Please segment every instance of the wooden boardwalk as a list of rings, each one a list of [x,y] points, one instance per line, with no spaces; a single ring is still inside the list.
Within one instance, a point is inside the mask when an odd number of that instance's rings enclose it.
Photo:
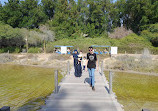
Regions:
[[[95,74],[95,82],[96,80],[95,87],[95,91],[92,91],[92,89],[89,84],[89,76],[88,72],[84,72],[83,70],[82,77],[78,78],[74,76],[74,72],[73,68],[70,72],[70,75],[67,75],[59,85],[60,86],[59,91],[60,92],[56,94],[52,93],[48,98],[46,101],[46,105],[39,111],[123,111],[120,104],[119,104],[115,98],[114,94],[108,94],[108,83],[106,80],[105,76],[101,76],[99,72],[96,71]]]

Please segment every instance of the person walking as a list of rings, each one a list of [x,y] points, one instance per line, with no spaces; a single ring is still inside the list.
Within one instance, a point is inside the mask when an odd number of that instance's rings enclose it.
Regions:
[[[95,91],[95,86],[94,88],[95,84],[95,70],[96,68],[98,72],[98,67],[97,56],[93,51],[93,47],[89,47],[89,53],[87,53],[87,59],[85,71],[87,71],[87,69],[88,69],[90,80],[90,86],[91,86],[93,91]]]
[[[74,63],[75,75],[74,73],[75,77],[81,77],[82,73],[82,69],[81,65],[82,57],[83,56],[79,55],[77,50],[74,50],[73,59],[74,57]]]
[[[77,78],[77,69],[78,59],[78,55],[79,55],[77,50],[75,49],[73,54],[74,62],[74,67],[75,73],[74,74]]]
[[[82,62],[84,72],[85,71],[86,63],[87,61],[85,56],[84,55]]]
[[[81,64],[82,58],[82,52],[81,50],[78,56],[78,60],[77,69],[77,77],[81,77],[82,75],[82,68]]]

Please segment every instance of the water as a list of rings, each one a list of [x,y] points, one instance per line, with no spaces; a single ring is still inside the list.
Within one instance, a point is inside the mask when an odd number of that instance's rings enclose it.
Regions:
[[[150,109],[150,111],[158,111],[158,76],[146,75],[135,74],[131,73],[119,72],[115,72],[113,75],[113,92],[115,92],[117,96],[118,101],[124,106],[125,111],[131,110],[134,111],[141,111],[143,108]],[[105,72],[106,77],[108,78],[108,72]]]

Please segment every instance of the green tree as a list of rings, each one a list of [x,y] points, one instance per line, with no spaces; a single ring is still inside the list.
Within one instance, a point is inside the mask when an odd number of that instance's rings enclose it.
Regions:
[[[43,11],[42,12],[42,8],[39,4],[38,6],[38,0],[24,0],[26,1],[21,1],[21,3],[22,11],[21,9],[23,16],[23,18],[20,24],[19,23],[19,27],[35,28],[38,28],[40,24],[46,22],[47,18],[47,17]]]
[[[98,36],[103,33],[103,32],[107,30],[107,24],[106,26],[107,22],[107,15],[105,11],[105,7],[104,6],[100,0],[96,0],[92,1],[88,1],[89,6],[89,10],[88,19],[87,21],[89,26],[87,26],[91,29],[88,30],[88,34],[91,36],[96,36],[94,35]]]
[[[41,1],[43,8],[43,9],[45,13],[49,18],[50,19],[54,16],[55,12],[55,8],[57,4],[57,2],[56,4],[57,0],[43,0]]]
[[[55,13],[53,19],[49,21],[49,24],[51,28],[52,26],[56,33],[56,39],[59,39],[66,38],[70,37],[71,33],[70,34],[71,29],[70,31],[70,26],[71,26],[69,22],[71,18],[69,17],[68,8],[68,4],[67,0],[58,0],[57,3],[55,10]]]
[[[15,29],[10,26],[0,22],[0,47],[20,47],[24,45],[24,42],[23,37],[19,29],[17,28],[15,28]]]
[[[142,27],[143,31],[141,32],[141,36],[142,36],[151,42],[154,47],[158,47],[158,23],[156,24],[152,24],[143,26],[143,29]]]
[[[3,22],[10,25],[15,28],[16,27],[23,27],[32,28],[36,28],[40,25],[39,24],[46,22],[47,18],[48,19],[44,12],[43,13],[42,7],[38,4],[38,0],[27,0],[23,1],[17,0],[8,0],[8,3],[7,3],[1,8],[0,13],[0,21],[4,21]]]
[[[126,7],[125,8],[124,16],[126,16],[126,20],[125,18],[124,23],[125,24],[127,28],[131,28],[133,31],[137,33],[137,32],[141,31],[141,26],[149,24],[158,22],[158,11],[157,11],[158,9],[157,4],[158,2],[155,0],[127,0],[125,4]]]
[[[20,12],[21,8],[20,4],[20,0],[8,0],[8,3],[5,3],[5,4],[2,8],[0,12],[0,21],[2,21],[7,24],[11,25],[13,27],[18,27],[18,26],[20,22],[21,20],[22,22],[22,13]]]
[[[77,5],[78,18],[77,19],[78,25],[81,32],[82,33],[87,33],[86,29],[87,31],[87,26],[85,25],[87,25],[86,21],[88,20],[88,15],[89,11],[87,5],[88,7],[88,5],[87,1],[82,0],[78,0]]]

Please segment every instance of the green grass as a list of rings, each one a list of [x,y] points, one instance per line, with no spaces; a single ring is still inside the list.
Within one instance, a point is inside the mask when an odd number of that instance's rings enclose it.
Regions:
[[[113,92],[115,92],[119,101],[124,107],[125,111],[139,111],[143,108],[146,108],[151,110],[152,111],[157,111],[158,109],[158,76],[155,76],[143,75],[119,72],[115,72],[115,73],[113,76]],[[105,74],[108,79],[108,72],[105,73]]]
[[[0,64],[0,90],[0,107],[5,106],[11,106],[11,110],[15,110],[25,104],[29,104],[29,101],[36,101],[39,106],[45,103],[43,102],[45,101],[40,101],[48,95],[51,94],[54,89],[54,69],[47,68],[33,67],[28,66],[12,65],[5,65]],[[59,81],[60,81],[62,77],[59,73]],[[38,106],[34,106],[34,108],[39,108]]]

